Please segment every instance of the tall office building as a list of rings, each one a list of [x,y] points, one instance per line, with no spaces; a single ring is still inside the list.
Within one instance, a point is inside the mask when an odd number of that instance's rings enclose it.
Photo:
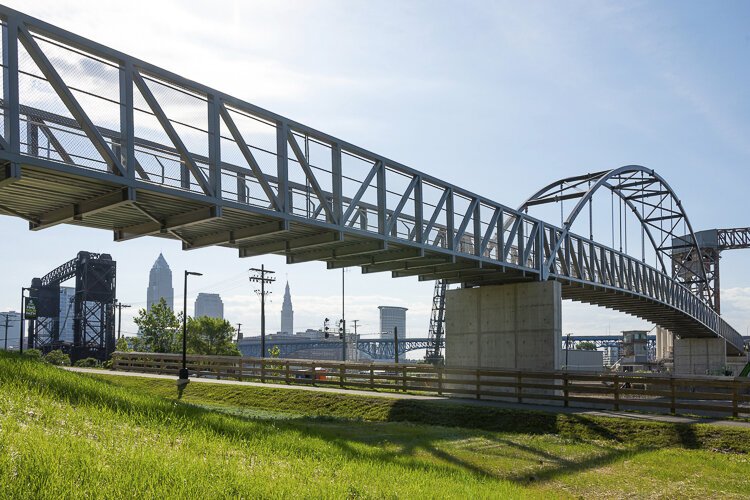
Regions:
[[[205,316],[218,319],[225,319],[223,314],[224,310],[223,303],[219,294],[207,293],[199,293],[195,301],[194,313],[194,317],[201,317]]]
[[[172,285],[172,273],[166,261],[161,253],[160,254],[151,268],[149,279],[149,284],[147,292],[147,309],[150,310],[153,305],[158,303],[162,297],[165,299],[167,306],[174,311],[174,291]]]
[[[289,283],[287,281],[286,285],[281,312],[281,326],[279,334],[294,334],[293,323],[293,311],[291,299]]]
[[[401,338],[405,338],[406,334],[406,312],[408,309],[403,307],[387,306],[379,306],[380,314],[380,332],[382,336],[390,338],[393,336],[394,328],[398,328],[398,336]]]

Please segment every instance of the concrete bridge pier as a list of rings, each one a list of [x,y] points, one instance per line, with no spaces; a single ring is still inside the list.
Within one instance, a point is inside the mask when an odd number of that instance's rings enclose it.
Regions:
[[[726,341],[721,338],[678,338],[674,337],[674,373],[680,375],[722,375],[727,363]]]
[[[727,342],[720,338],[674,338],[674,373],[681,375],[725,375],[738,376],[748,361],[748,355],[730,356],[727,352]]]
[[[488,286],[451,290],[446,293],[446,365],[456,367],[476,367],[492,369],[528,370],[555,370],[561,368],[561,287],[559,282],[547,281]]]

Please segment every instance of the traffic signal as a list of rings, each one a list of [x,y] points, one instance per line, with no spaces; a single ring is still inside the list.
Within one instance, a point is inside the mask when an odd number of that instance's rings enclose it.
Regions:
[[[329,318],[325,318],[324,323],[324,336],[325,338],[329,338]]]

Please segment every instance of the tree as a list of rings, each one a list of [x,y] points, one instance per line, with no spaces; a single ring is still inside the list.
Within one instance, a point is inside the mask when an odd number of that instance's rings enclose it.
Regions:
[[[583,350],[587,350],[592,351],[596,350],[596,346],[594,342],[590,341],[581,341],[576,344],[576,349]]]
[[[69,356],[60,350],[53,350],[44,356],[44,360],[49,363],[54,365],[69,366],[71,364]]]
[[[181,336],[179,333],[182,314],[177,315],[168,307],[164,298],[161,298],[158,304],[153,304],[149,312],[145,309],[140,309],[134,321],[139,328],[141,333],[141,338],[144,344],[144,348],[150,351],[165,353],[181,351]]]
[[[121,352],[130,352],[130,347],[129,347],[127,339],[124,337],[120,337],[116,342],[115,350]]]
[[[187,325],[187,343],[188,351],[194,354],[235,356],[239,356],[240,352],[232,340],[235,333],[235,330],[229,322],[221,319],[204,316],[196,318],[188,318]]]

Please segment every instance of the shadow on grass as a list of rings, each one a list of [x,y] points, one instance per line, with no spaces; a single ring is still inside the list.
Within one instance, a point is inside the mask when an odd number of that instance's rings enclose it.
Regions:
[[[348,460],[391,462],[410,469],[455,471],[459,469],[477,476],[510,480],[520,483],[541,482],[599,467],[663,445],[656,440],[650,445],[639,444],[633,437],[646,425],[653,431],[654,425],[624,421],[617,424],[615,419],[596,419],[574,415],[565,416],[529,411],[505,410],[488,407],[472,407],[430,401],[392,400],[385,423],[348,422],[342,427],[342,419],[334,416],[281,420],[233,413],[228,407],[223,410],[210,409],[151,394],[143,394],[122,386],[115,381],[94,376],[82,376],[27,361],[13,361],[18,366],[1,366],[9,361],[0,356],[0,379],[22,381],[37,390],[50,394],[75,406],[86,405],[113,410],[135,418],[161,416],[157,421],[174,422],[176,416],[189,420],[190,427],[208,430],[219,436],[245,440],[272,433],[291,432],[324,440],[337,447]],[[449,452],[440,444],[450,442],[444,429],[424,427],[403,429],[397,422],[407,422],[448,427],[470,428],[476,436],[476,429],[522,435],[557,434],[574,439],[598,441],[599,452],[577,459],[571,459],[535,446],[523,444],[488,433],[482,433],[481,437],[508,457],[534,463],[534,467],[524,467],[524,472],[492,469],[491,465],[462,458],[460,451]],[[664,426],[664,443],[691,448],[702,447],[703,441],[691,425]],[[397,427],[399,431],[386,436],[373,433],[379,430]],[[153,386],[164,385],[164,380],[153,380]],[[456,430],[456,434],[467,436],[467,431]],[[628,446],[619,446],[615,443],[627,443],[632,439]],[[300,443],[300,454],[306,450]]]

